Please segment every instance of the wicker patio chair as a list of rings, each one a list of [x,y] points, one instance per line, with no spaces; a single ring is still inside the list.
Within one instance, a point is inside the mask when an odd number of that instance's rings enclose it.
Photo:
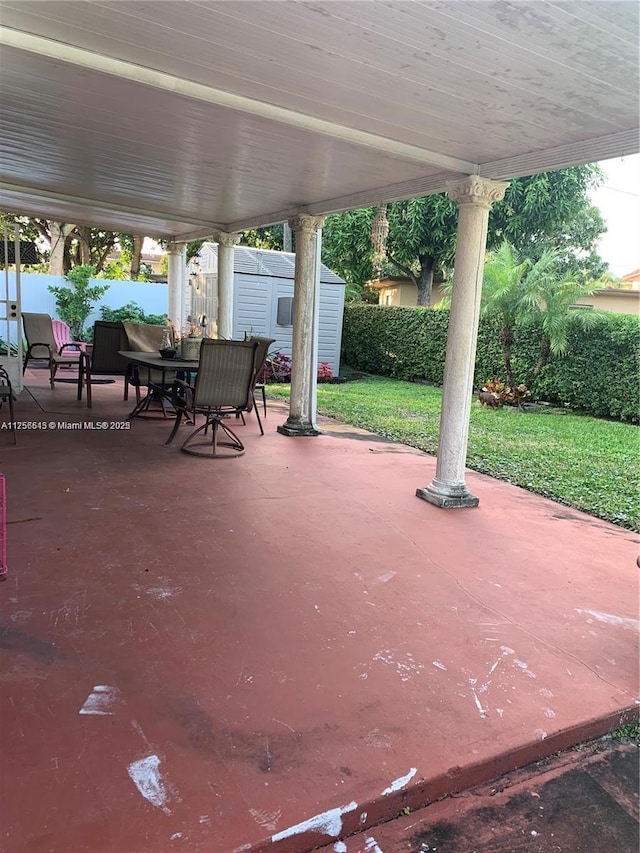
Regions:
[[[78,342],[67,343],[58,348],[54,334],[52,317],[48,314],[23,312],[22,316],[24,332],[27,343],[27,349],[23,364],[23,373],[29,361],[37,359],[47,359],[50,372],[50,384],[53,389],[58,366],[80,366],[80,354],[78,350]],[[69,348],[73,348],[73,352],[64,352]]]
[[[243,443],[225,421],[226,416],[248,412],[253,408],[253,390],[257,342],[214,339],[203,339],[200,354],[199,370],[194,386],[178,380],[174,384],[174,404],[177,414],[173,429],[166,443],[170,445],[176,434],[184,415],[205,415],[205,423],[191,432],[180,449],[189,454],[213,459],[239,456],[246,452]],[[211,437],[195,441],[202,433],[207,434],[210,428]]]

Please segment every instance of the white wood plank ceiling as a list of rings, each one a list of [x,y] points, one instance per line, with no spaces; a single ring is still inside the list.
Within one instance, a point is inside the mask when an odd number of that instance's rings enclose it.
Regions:
[[[473,172],[502,179],[639,151],[638,3],[633,0],[495,0],[416,0],[336,0],[129,2],[2,1],[0,10],[0,209],[179,239],[209,235],[214,228],[233,230],[278,221],[299,210],[320,213],[443,190],[448,179]]]

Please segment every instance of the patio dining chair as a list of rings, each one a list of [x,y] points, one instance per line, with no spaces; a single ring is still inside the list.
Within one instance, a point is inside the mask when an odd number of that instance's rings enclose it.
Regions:
[[[24,333],[27,343],[27,348],[23,363],[23,373],[30,360],[47,359],[50,372],[50,384],[53,389],[57,371],[60,366],[79,366],[81,353],[78,349],[79,343],[70,341],[58,347],[53,328],[53,321],[50,315],[42,313],[34,313],[22,312]]]
[[[122,349],[132,351],[157,353],[162,347],[166,331],[170,334],[171,341],[175,342],[173,327],[152,324],[124,322],[123,326],[127,341],[127,346]],[[141,388],[151,389],[155,386],[165,385],[170,386],[176,378],[176,372],[161,371],[129,364],[125,377],[125,387],[132,386],[135,391],[137,404],[141,403]],[[166,417],[166,410],[163,403],[162,408],[162,416]],[[146,408],[146,417],[152,417]],[[161,403],[164,399],[161,395],[160,399]]]
[[[86,386],[87,400],[87,407],[92,408],[92,385],[95,376],[126,376],[127,368],[127,362],[118,352],[128,350],[128,343],[122,322],[96,321],[94,325],[92,352],[85,352],[80,354],[81,362],[78,383],[78,399],[81,399],[83,382]],[[125,381],[124,400],[128,400],[128,386]]]
[[[254,370],[254,378],[252,390],[252,394],[255,411],[261,434],[264,435],[264,431],[262,425],[259,410],[255,400],[255,395],[256,391],[260,391],[262,396],[262,402],[265,418],[267,413],[265,384],[262,375],[267,359],[270,346],[275,343],[275,339],[257,336],[244,338],[250,342],[257,342]]]
[[[203,339],[200,352],[199,370],[194,387],[179,379],[174,384],[173,402],[177,415],[173,428],[166,445],[172,443],[184,415],[205,415],[205,423],[191,432],[182,445],[181,450],[191,455],[215,459],[239,456],[245,452],[244,444],[224,419],[230,415],[240,415],[253,409],[253,391],[257,342],[214,339]],[[202,433],[206,436],[211,429],[211,436],[202,438]]]

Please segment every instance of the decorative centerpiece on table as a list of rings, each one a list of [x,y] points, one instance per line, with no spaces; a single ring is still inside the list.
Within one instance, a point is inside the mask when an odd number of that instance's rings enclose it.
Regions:
[[[192,360],[199,360],[201,343],[203,338],[202,329],[199,325],[193,322],[189,322],[186,333],[181,339],[179,346],[180,355],[183,359]]]

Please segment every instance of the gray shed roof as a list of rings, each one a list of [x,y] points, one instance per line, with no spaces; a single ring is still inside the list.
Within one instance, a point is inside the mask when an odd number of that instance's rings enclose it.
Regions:
[[[259,249],[242,246],[236,246],[234,252],[234,273],[269,276],[294,280],[295,262],[295,253],[290,253],[271,250]],[[344,285],[345,281],[322,263],[320,281],[324,283]],[[217,255],[217,244],[206,243],[205,245]]]

